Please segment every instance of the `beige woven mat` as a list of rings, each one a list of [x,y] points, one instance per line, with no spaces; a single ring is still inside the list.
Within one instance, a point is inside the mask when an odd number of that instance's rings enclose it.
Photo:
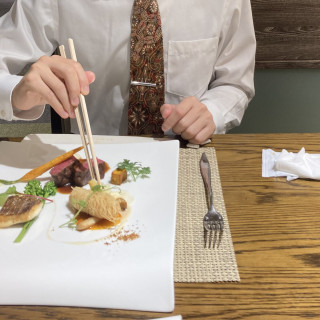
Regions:
[[[224,202],[215,150],[214,148],[202,148],[198,149],[180,149],[177,217],[174,270],[174,278],[175,282],[209,282],[240,281],[233,245]],[[211,174],[215,208],[223,215],[225,225],[225,229],[221,243],[218,249],[205,249],[204,246],[202,217],[208,211],[204,186],[199,167],[199,162],[203,152],[205,152],[210,163],[212,173]]]

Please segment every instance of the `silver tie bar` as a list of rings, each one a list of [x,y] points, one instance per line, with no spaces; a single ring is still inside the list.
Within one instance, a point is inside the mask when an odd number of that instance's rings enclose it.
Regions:
[[[135,81],[131,81],[131,85],[140,86],[156,87],[156,84],[154,83],[141,82]]]

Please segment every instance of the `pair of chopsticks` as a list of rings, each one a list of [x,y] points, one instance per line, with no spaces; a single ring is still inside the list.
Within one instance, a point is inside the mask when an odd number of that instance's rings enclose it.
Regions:
[[[91,129],[85,100],[84,96],[80,93],[80,97],[81,113],[79,106],[75,109],[75,113],[78,126],[87,161],[89,168],[90,174],[92,179],[97,179],[98,184],[102,185],[101,184],[100,176],[98,166],[97,159],[95,153],[94,146]],[[68,41],[69,49],[71,57],[75,62],[77,59],[73,40],[69,38]],[[64,58],[66,58],[66,54],[64,45],[59,46],[60,55]],[[92,158],[93,162],[93,169],[91,159]],[[89,157],[91,152],[92,157]],[[95,170],[95,175],[93,174]]]

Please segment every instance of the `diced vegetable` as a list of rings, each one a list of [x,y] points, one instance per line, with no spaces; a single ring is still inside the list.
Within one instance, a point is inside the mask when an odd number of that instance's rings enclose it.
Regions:
[[[111,181],[111,183],[117,185],[121,185],[127,178],[127,173],[126,169],[122,169],[118,168],[112,172]]]

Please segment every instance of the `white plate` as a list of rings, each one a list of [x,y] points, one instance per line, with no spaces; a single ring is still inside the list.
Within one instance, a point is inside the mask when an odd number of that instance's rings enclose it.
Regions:
[[[122,231],[122,235],[139,236],[135,240],[125,241],[115,237],[109,237],[111,230],[78,232],[67,228],[62,229],[58,226],[69,219],[70,212],[67,206],[68,195],[58,194],[55,198],[55,203],[47,203],[34,224],[20,244],[12,243],[21,230],[20,226],[0,230],[0,250],[1,254],[0,271],[0,304],[47,305],[96,307],[165,312],[174,310],[174,293],[173,268],[177,190],[179,141],[147,142],[141,143],[95,144],[96,155],[107,162],[111,168],[102,182],[109,183],[111,172],[122,159],[141,162],[143,166],[151,167],[151,178],[125,183],[120,187],[133,197],[132,212]],[[42,141],[31,141],[27,139],[19,144],[21,148],[16,148],[17,143],[1,143],[0,165],[1,179],[13,180],[19,178],[31,168],[39,165],[66,151],[75,148],[75,144],[46,144]],[[18,190],[23,192],[24,184],[15,184]],[[49,174],[45,173],[41,178],[44,182],[49,179]],[[8,186],[1,185],[0,193],[4,192]]]

